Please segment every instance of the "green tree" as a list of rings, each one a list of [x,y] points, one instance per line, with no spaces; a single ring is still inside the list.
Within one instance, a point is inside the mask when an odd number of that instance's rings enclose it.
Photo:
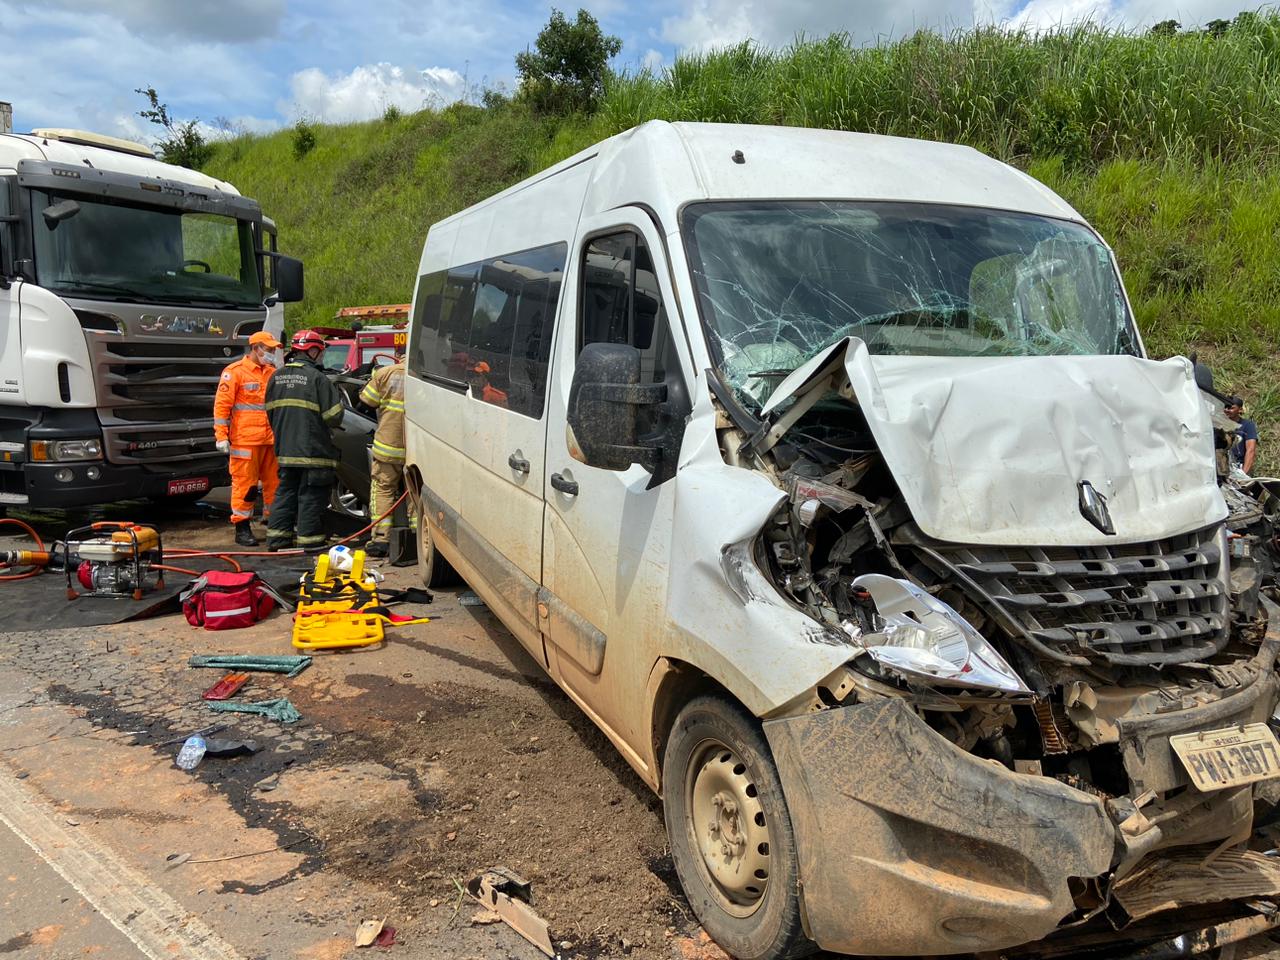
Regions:
[[[587,10],[579,9],[575,22],[569,22],[559,10],[553,8],[550,19],[535,41],[535,50],[527,49],[516,56],[515,63],[520,76],[520,97],[526,99],[538,112],[564,114],[579,111],[593,113],[603,96],[611,58],[621,51],[622,41],[616,36],[604,34],[595,18]]]
[[[148,107],[140,111],[139,116],[163,128],[166,133],[156,143],[165,162],[199,170],[212,157],[213,148],[199,131],[197,119],[178,121],[170,115],[166,104],[161,102],[154,87],[136,88],[135,92],[142,95],[148,102]]]
[[[1182,26],[1179,21],[1172,19],[1162,21],[1158,22],[1149,29],[1150,36],[1167,37],[1171,37],[1176,35]]]

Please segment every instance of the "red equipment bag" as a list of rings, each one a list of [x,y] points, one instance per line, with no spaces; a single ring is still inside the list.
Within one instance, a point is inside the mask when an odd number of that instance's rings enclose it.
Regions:
[[[190,582],[180,595],[184,614],[191,625],[202,626],[208,630],[236,629],[252,626],[269,615],[277,602],[286,607],[288,603],[254,572],[207,571],[198,578]]]

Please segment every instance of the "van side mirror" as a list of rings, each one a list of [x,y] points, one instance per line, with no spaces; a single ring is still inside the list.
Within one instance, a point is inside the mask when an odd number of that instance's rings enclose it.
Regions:
[[[282,255],[277,255],[275,261],[276,299],[282,302],[298,302],[304,299],[304,272],[303,263],[298,259]]]
[[[610,470],[624,470],[634,463],[639,463],[651,472],[655,471],[663,453],[659,448],[639,445],[637,411],[640,406],[657,405],[667,400],[666,384],[641,384],[640,352],[629,344],[595,343],[584,346],[578,357],[569,393],[567,418],[571,436],[569,447],[575,458],[589,465]]]

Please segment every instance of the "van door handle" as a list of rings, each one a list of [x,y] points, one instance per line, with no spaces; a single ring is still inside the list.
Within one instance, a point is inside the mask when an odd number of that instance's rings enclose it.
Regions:
[[[514,452],[508,456],[508,464],[510,468],[517,473],[526,474],[530,473],[530,464],[528,460],[518,456]]]
[[[553,488],[569,496],[577,496],[579,491],[579,486],[577,482],[566,478],[561,473],[553,473],[549,479]]]

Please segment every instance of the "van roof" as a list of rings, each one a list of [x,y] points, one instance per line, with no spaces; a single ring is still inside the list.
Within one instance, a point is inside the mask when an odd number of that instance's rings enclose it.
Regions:
[[[18,161],[24,159],[43,160],[80,167],[87,166],[100,170],[164,179],[239,197],[239,191],[230,183],[213,178],[194,170],[165,163],[154,158],[79,142],[27,134],[0,134],[0,171],[16,169]]]
[[[715,199],[844,199],[935,203],[996,208],[1082,221],[1082,217],[1055,193],[1022,172],[967,146],[897,137],[821,129],[757,125],[650,121],[606,140],[446,220],[451,221],[595,158],[583,212],[584,216],[627,205],[642,204],[652,208],[667,231],[675,230],[678,210],[687,201]]]

